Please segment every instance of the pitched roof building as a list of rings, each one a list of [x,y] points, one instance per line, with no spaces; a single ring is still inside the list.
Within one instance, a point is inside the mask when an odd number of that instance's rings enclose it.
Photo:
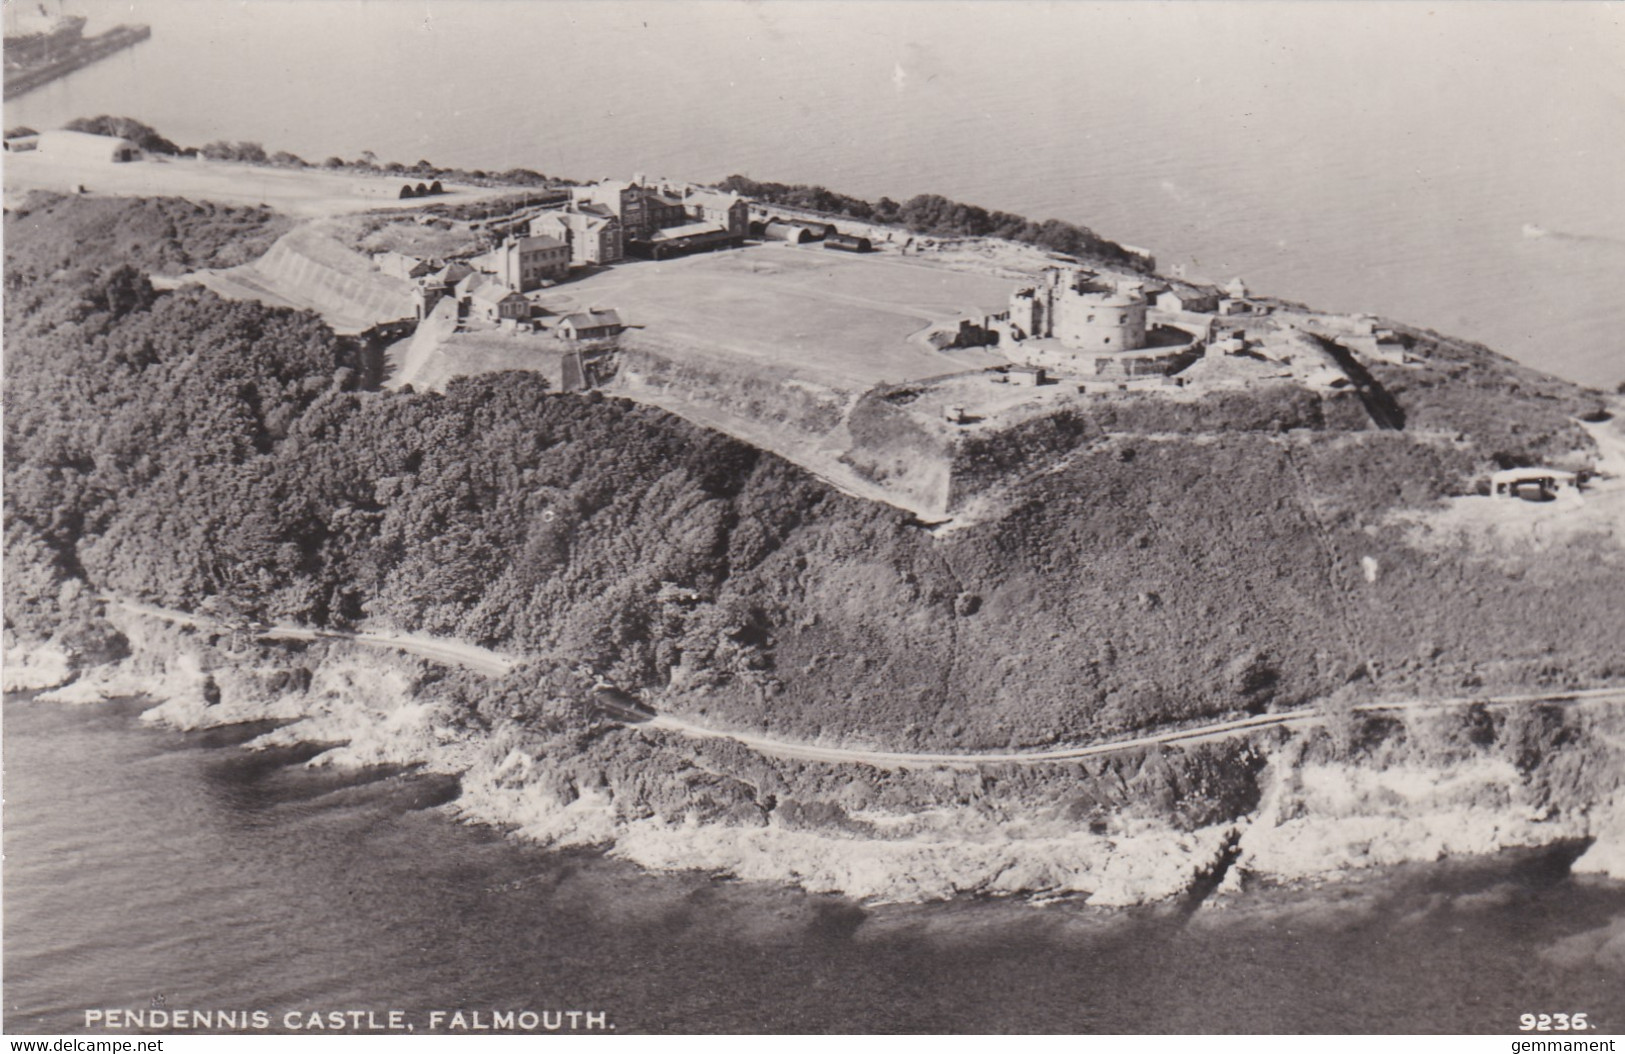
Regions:
[[[473,267],[499,278],[510,291],[527,292],[541,287],[544,282],[561,280],[567,274],[570,261],[570,248],[564,241],[548,236],[530,236],[505,240],[501,246],[472,260]]]
[[[563,338],[573,340],[588,340],[605,338],[617,335],[625,328],[617,312],[613,310],[594,310],[570,314],[560,319],[556,327],[556,332]]]
[[[528,227],[531,236],[546,236],[562,241],[570,247],[570,264],[589,266],[616,262],[624,258],[623,228],[620,221],[614,214],[594,205],[577,210],[549,210],[532,219]]]

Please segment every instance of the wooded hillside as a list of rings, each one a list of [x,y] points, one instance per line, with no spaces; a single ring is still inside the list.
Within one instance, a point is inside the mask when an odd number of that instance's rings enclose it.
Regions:
[[[1625,573],[1617,548],[1583,541],[1516,560],[1416,549],[1388,514],[1461,492],[1492,458],[1530,456],[1568,438],[1566,415],[1584,394],[1557,382],[1518,405],[1531,426],[1475,439],[1473,412],[1435,374],[1412,373],[1413,418],[1465,430],[1455,437],[1284,429],[1216,435],[1104,436],[1081,447],[1066,468],[1025,484],[1007,518],[933,538],[899,511],[842,496],[776,457],[629,401],[548,392],[536,374],[508,373],[453,383],[444,395],[360,391],[333,335],[314,315],[224,300],[196,288],[156,293],[140,269],[218,257],[220,230],[252,242],[277,229],[273,218],[238,209],[197,216],[174,203],[65,202],[8,223],[6,287],[6,622],[15,634],[39,637],[83,625],[91,592],[110,590],[190,610],[217,596],[263,617],[339,627],[361,622],[452,635],[534,657],[536,671],[588,668],[714,723],[894,747],[1027,745],[1305,701],[1352,682],[1382,694],[1618,681]],[[101,237],[105,253],[64,253],[79,235]]]

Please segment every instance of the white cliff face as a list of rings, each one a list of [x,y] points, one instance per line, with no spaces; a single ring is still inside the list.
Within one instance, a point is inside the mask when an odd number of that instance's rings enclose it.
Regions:
[[[1215,870],[1228,845],[1228,828],[1212,827],[1187,834],[1164,830],[1116,839],[1079,832],[1064,836],[982,840],[952,837],[949,830],[894,840],[768,827],[724,827],[642,820],[624,826],[618,833],[613,854],[655,870],[698,868],[758,881],[789,881],[812,892],[838,893],[873,902],[911,902],[945,899],[959,894],[1014,895],[1029,893],[1084,896],[1094,905],[1121,906],[1168,898],[1187,890],[1200,875]]]
[[[1276,881],[1322,880],[1366,868],[1484,854],[1586,838],[1596,833],[1597,815],[1579,809],[1553,810],[1531,804],[1524,776],[1508,761],[1487,758],[1461,762],[1446,770],[1407,764],[1381,769],[1345,764],[1272,765],[1266,776],[1268,790],[1257,812],[1243,822],[1234,875],[1249,874]]]
[[[450,730],[446,718],[437,706],[419,699],[413,677],[405,669],[379,665],[376,657],[346,652],[317,663],[308,688],[292,694],[298,719],[247,743],[249,749],[312,743],[336,744],[307,763],[308,767],[358,768],[381,765],[411,765],[430,772],[457,774],[469,767],[471,744]]]
[[[463,773],[461,796],[450,807],[457,816],[476,822],[490,823],[512,828],[517,836],[544,845],[563,847],[600,846],[614,843],[618,834],[611,795],[595,789],[581,790],[572,801],[564,802],[550,783],[545,765],[523,750],[512,749],[493,759],[488,749],[486,756]]]
[[[1625,881],[1625,794],[1617,792],[1610,800],[1592,812],[1591,836],[1596,840],[1572,866],[1574,873],[1596,875]]]
[[[44,644],[34,647],[25,647],[8,640],[0,667],[0,689],[7,693],[52,689],[64,685],[74,677],[75,671],[71,658],[65,649],[55,644]]]

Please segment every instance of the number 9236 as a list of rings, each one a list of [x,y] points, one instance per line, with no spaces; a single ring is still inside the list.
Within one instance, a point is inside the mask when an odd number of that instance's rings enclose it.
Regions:
[[[1521,1031],[1582,1031],[1590,1028],[1586,1013],[1566,1014],[1562,1013],[1550,1014],[1538,1014],[1524,1013],[1519,1016],[1519,1026]]]

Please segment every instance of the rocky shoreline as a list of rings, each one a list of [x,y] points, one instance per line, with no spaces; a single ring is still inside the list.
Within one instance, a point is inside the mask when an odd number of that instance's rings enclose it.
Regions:
[[[500,826],[537,845],[597,847],[651,870],[703,870],[879,903],[932,901],[963,895],[1079,898],[1094,906],[1120,907],[1166,900],[1201,888],[1223,896],[1252,883],[1320,883],[1364,869],[1567,843],[1589,843],[1572,870],[1625,881],[1625,767],[1620,756],[1625,709],[1610,703],[1572,704],[1579,734],[1551,757],[1514,759],[1483,752],[1443,767],[1392,754],[1357,763],[1317,755],[1310,730],[1281,733],[1266,741],[1255,806],[1218,822],[1186,825],[1134,810],[1089,824],[1060,809],[1032,808],[1031,799],[967,803],[946,790],[936,807],[906,811],[861,801],[824,824],[785,809],[740,821],[628,808],[630,792],[622,786],[578,786],[562,775],[570,759],[538,752],[515,724],[476,729],[418,690],[430,662],[340,640],[232,654],[217,638],[137,613],[110,611],[107,618],[127,643],[127,655],[105,662],[86,662],[53,645],[7,644],[5,690],[39,692],[39,700],[73,705],[139,695],[157,701],[141,720],[180,731],[270,719],[283,724],[246,744],[251,749],[302,743],[328,746],[309,766],[401,765],[460,777],[462,794],[445,809],[460,820]]]

